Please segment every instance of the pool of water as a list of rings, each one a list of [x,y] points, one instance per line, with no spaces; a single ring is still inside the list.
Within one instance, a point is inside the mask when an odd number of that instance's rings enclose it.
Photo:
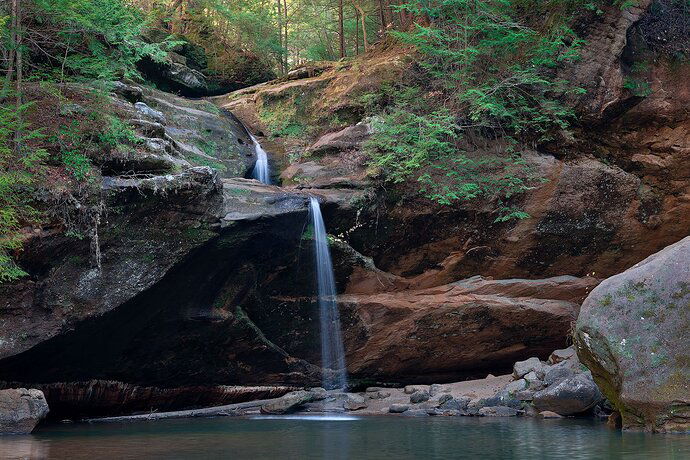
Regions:
[[[446,459],[469,458],[496,459],[631,459],[690,459],[690,435],[652,435],[641,433],[622,433],[608,429],[603,423],[581,420],[541,420],[526,418],[474,418],[348,417],[344,419],[323,419],[316,417],[273,417],[239,418],[222,417],[217,418],[138,422],[126,424],[64,424],[41,427],[30,436],[0,437],[0,458],[100,459],[105,458],[187,459],[204,458],[257,459],[403,459],[420,458]]]

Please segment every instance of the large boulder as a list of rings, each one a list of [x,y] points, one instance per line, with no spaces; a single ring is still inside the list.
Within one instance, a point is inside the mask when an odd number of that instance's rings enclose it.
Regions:
[[[261,406],[261,412],[265,414],[284,414],[296,411],[300,407],[305,404],[316,400],[319,396],[316,392],[301,390],[299,391],[291,392],[273,401],[266,403]]]
[[[339,296],[345,328],[344,334],[349,372],[356,377],[370,377],[423,382],[433,378],[450,381],[464,377],[480,368],[508,368],[517,360],[535,356],[547,357],[551,350],[565,346],[572,321],[577,317],[578,305],[574,302],[552,299],[560,296],[555,291],[547,293],[550,298],[540,298],[544,293],[534,293],[532,297],[512,297],[513,287],[504,280],[487,281],[481,285],[491,294],[475,294],[465,285],[449,285],[426,289],[373,294]],[[534,283],[535,289],[545,281],[522,280],[523,287]],[[541,378],[543,374],[541,361],[534,357]],[[566,289],[575,284],[571,278],[561,288]],[[502,291],[501,285],[508,285],[507,291]],[[525,370],[525,374],[533,370],[533,366]]]
[[[688,332],[690,325],[690,236],[649,257],[626,271],[602,282],[585,300],[576,327],[574,337],[578,356],[591,370],[595,380],[603,392],[621,414],[624,428],[635,428],[653,431],[690,430],[690,357],[688,343]]]
[[[12,389],[0,390],[0,435],[5,434],[26,434],[31,433],[35,427],[47,414],[49,410],[48,405],[43,394],[40,390],[19,388],[21,389]]]
[[[538,411],[551,411],[561,415],[572,415],[585,412],[593,407],[602,400],[602,396],[600,392],[589,373],[585,372],[576,375],[570,378],[566,378],[534,394],[533,399],[533,403]]]

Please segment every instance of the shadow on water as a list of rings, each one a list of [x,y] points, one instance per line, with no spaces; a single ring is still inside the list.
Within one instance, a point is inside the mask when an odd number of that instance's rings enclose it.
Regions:
[[[542,420],[527,418],[369,417],[341,420],[338,414],[336,421],[328,417],[294,416],[280,417],[188,419],[122,424],[80,424],[44,426],[31,436],[0,437],[0,458],[64,458],[77,459],[110,458],[184,459],[195,458],[271,459],[410,459],[417,458],[446,459],[467,458],[502,459],[690,459],[690,437],[683,435],[653,435],[641,433],[623,433],[607,429],[603,423],[585,420]]]

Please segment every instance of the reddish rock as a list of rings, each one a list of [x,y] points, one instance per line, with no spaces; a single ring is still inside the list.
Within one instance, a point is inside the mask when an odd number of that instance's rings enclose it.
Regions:
[[[385,379],[435,381],[466,375],[482,368],[509,368],[514,361],[534,355],[546,357],[553,349],[564,346],[572,323],[577,316],[578,304],[569,301],[538,298],[502,296],[500,287],[494,286],[492,295],[467,294],[462,287],[451,285],[419,291],[406,291],[368,295],[346,295],[338,298],[345,318],[344,323],[348,369],[351,374]],[[515,283],[506,283],[509,291],[515,288]],[[527,286],[533,281],[522,280]]]

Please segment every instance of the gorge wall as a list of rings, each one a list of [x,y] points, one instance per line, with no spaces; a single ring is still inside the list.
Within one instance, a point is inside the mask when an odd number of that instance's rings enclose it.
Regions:
[[[568,102],[580,112],[583,121],[570,133],[559,133],[557,141],[529,149],[523,156],[545,180],[524,194],[520,203],[531,218],[497,223],[490,202],[477,200],[449,206],[435,205],[402,185],[384,185],[367,164],[361,147],[369,132],[359,95],[404,77],[410,63],[404,49],[374,51],[362,65],[347,63],[309,69],[284,79],[215,98],[213,102],[235,116],[212,108],[208,101],[192,101],[122,83],[112,96],[112,103],[129,113],[149,149],[143,157],[114,159],[104,163],[101,189],[108,211],[98,229],[99,261],[94,261],[94,241],[69,239],[57,228],[36,229],[27,240],[20,262],[30,277],[0,289],[0,379],[5,387],[24,386],[43,389],[51,407],[64,407],[55,415],[98,414],[238,401],[265,390],[222,390],[227,385],[275,385],[272,395],[294,386],[319,384],[318,317],[313,297],[314,279],[307,215],[309,194],[319,196],[332,243],[348,369],[355,384],[451,381],[509,369],[513,362],[566,346],[582,301],[601,279],[620,272],[658,250],[690,234],[690,92],[687,63],[675,63],[640,37],[652,12],[649,0],[625,11],[612,7],[590,20],[582,62],[560,72],[589,92]],[[245,179],[255,160],[245,125],[255,133],[270,136],[275,128],[272,112],[311,127],[309,136],[275,136],[271,153],[281,153],[283,187],[267,186]],[[652,91],[644,97],[625,88],[634,60],[643,56],[652,63],[644,77]],[[203,401],[189,397],[202,392],[211,395]],[[289,163],[289,154],[310,152]],[[153,113],[135,108],[143,102]],[[96,402],[86,394],[103,394]],[[212,154],[203,146],[216,145]]]

